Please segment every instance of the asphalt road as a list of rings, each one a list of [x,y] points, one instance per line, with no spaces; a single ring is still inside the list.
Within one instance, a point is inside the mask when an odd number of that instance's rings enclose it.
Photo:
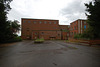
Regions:
[[[21,41],[23,42],[19,42],[15,43],[12,45],[4,47],[0,47],[0,67],[100,67],[100,48],[94,47],[85,46],[74,44],[66,43],[62,41],[45,41],[44,43],[40,44],[34,44],[34,42],[32,41]]]

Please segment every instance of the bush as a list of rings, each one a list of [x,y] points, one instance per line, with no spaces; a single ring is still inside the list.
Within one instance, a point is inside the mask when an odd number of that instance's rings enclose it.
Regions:
[[[36,43],[43,43],[44,41],[44,39],[42,37],[41,39],[37,39],[33,42]]]
[[[78,34],[74,35],[74,38],[77,39],[81,39],[90,40],[91,38],[89,34],[87,33],[81,33],[83,34]]]
[[[18,36],[17,37],[10,39],[7,41],[8,43],[13,42],[17,42],[22,41],[22,38]]]
[[[77,34],[75,35],[74,36],[75,39],[80,39],[81,38],[81,34]]]
[[[90,39],[90,35],[87,33],[83,33],[82,35],[81,33],[81,38],[84,39]]]
[[[22,38],[18,36],[19,37],[15,37],[14,39],[15,43],[17,41],[22,41]]]

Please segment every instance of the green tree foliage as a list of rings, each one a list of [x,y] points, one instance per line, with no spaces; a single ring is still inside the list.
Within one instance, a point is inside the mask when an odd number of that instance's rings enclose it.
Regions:
[[[12,33],[9,31],[9,27],[7,26],[9,26],[9,22],[7,20],[7,14],[10,9],[11,9],[9,4],[11,4],[9,3],[13,0],[0,0],[0,42],[4,42],[5,41],[9,38]]]
[[[11,21],[7,20],[7,15],[10,10],[11,10],[10,6],[10,2],[13,0],[0,0],[0,43],[4,43],[10,41],[11,43],[13,39],[14,41],[20,39],[18,38],[20,37],[16,36],[16,31],[17,33],[20,29],[20,25],[19,25],[17,20]]]
[[[83,32],[85,33],[79,34],[74,35],[74,39],[81,39],[90,40],[91,39],[89,34],[86,33],[88,32]]]
[[[90,38],[95,39],[99,38],[100,40],[100,0],[93,0],[95,1],[88,3],[90,4],[85,4],[86,8],[86,11],[90,14],[86,14],[88,19],[87,22],[89,24],[89,28],[87,32],[90,37]]]
[[[20,25],[17,23],[20,23],[16,20],[12,21],[8,21],[10,22],[10,30],[11,30],[13,34],[15,34],[20,31]]]
[[[81,34],[78,34],[74,35],[75,40],[76,39],[79,39],[81,36]]]

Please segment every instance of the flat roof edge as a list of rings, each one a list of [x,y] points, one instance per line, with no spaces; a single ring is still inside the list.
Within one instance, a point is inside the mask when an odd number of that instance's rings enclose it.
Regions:
[[[54,19],[42,19],[30,18],[20,18],[23,19],[29,19],[40,20],[55,20],[59,21],[60,20]]]
[[[78,19],[74,21],[70,23],[70,24],[74,22],[79,20],[83,20],[86,21],[88,19]]]

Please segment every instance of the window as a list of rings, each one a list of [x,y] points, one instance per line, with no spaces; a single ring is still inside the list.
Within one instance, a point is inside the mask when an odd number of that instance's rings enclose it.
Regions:
[[[40,21],[39,23],[41,24],[43,22]]]
[[[86,29],[86,25],[84,25],[84,29]]]
[[[27,22],[30,23],[30,21]]]
[[[56,22],[53,23],[56,24]]]
[[[26,22],[24,19],[24,24]]]
[[[33,23],[35,24],[37,22],[34,21]]]
[[[48,23],[51,24],[51,22]]]
[[[86,21],[84,21],[84,24],[86,24]]]
[[[46,20],[44,23],[46,24]]]

